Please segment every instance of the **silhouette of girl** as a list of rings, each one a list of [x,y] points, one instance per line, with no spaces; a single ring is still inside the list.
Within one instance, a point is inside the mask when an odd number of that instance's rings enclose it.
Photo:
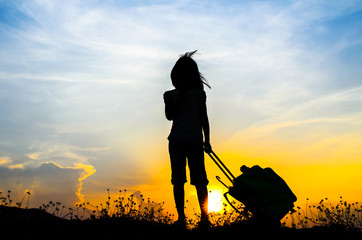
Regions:
[[[208,182],[204,162],[204,152],[211,152],[210,137],[210,131],[206,105],[206,94],[203,89],[203,85],[210,87],[200,72],[196,63],[191,57],[197,50],[192,52],[188,52],[181,56],[175,64],[171,72],[171,80],[175,89],[165,92],[163,96],[165,104],[165,113],[168,120],[173,121],[171,131],[168,137],[169,143],[169,152],[172,172],[171,181],[173,185],[173,190],[175,202],[178,214],[177,224],[186,225],[184,209],[184,183],[187,182],[186,177],[186,158],[188,163],[190,174],[191,184],[196,187],[197,194],[201,212],[201,220],[200,224],[208,224],[208,192],[207,188]]]

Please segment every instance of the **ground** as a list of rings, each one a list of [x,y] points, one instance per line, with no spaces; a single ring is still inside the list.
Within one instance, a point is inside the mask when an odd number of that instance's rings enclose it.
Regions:
[[[89,220],[67,220],[53,215],[37,209],[24,209],[13,207],[8,207],[0,206],[0,216],[1,236],[12,239],[103,239],[131,239],[133,240],[142,239],[146,240],[151,239],[159,240],[168,239],[183,239],[187,240],[194,239],[257,239],[269,239],[272,237],[276,239],[343,239],[362,239],[362,232],[347,232],[342,229],[327,227],[317,227],[306,229],[276,228],[272,228],[246,221],[221,227],[216,227],[208,229],[182,229],[169,224],[162,224],[154,222],[137,220],[133,220],[122,218],[112,218]]]

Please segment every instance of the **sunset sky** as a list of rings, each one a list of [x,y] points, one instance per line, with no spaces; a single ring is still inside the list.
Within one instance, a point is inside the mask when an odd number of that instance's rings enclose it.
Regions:
[[[241,165],[271,167],[285,179],[301,203],[307,198],[316,202],[325,197],[337,201],[341,195],[348,201],[362,201],[362,2],[353,0],[317,1],[239,1],[181,0],[177,1],[47,0],[0,0],[0,191],[12,190],[15,200],[22,197],[26,191],[31,191],[31,203],[34,208],[50,200],[70,205],[82,201],[106,201],[106,188],[116,191],[127,188],[129,192],[138,191],[158,202],[166,201],[166,208],[173,209],[167,139],[171,124],[164,116],[163,92],[172,88],[169,75],[174,63],[182,53],[199,49],[194,58],[213,89],[206,89],[212,146],[215,151],[236,176]],[[206,157],[210,190],[223,192],[227,190],[215,180],[215,175],[222,176],[210,159]],[[193,188],[187,185],[186,199],[195,198]]]

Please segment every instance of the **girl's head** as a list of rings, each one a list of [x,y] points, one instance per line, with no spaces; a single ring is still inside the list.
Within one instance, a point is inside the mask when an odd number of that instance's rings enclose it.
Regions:
[[[195,61],[191,57],[197,50],[192,52],[188,52],[181,56],[175,64],[171,72],[171,79],[172,83],[176,89],[183,90],[188,90],[196,88],[203,89],[203,83],[210,88],[206,80],[199,71],[198,67]]]

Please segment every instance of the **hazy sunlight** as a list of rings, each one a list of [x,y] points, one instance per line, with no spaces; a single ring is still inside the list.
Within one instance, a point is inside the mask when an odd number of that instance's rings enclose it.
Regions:
[[[221,191],[215,190],[211,190],[213,191],[209,191],[208,208],[209,212],[218,212],[222,210],[223,208],[223,195]]]

